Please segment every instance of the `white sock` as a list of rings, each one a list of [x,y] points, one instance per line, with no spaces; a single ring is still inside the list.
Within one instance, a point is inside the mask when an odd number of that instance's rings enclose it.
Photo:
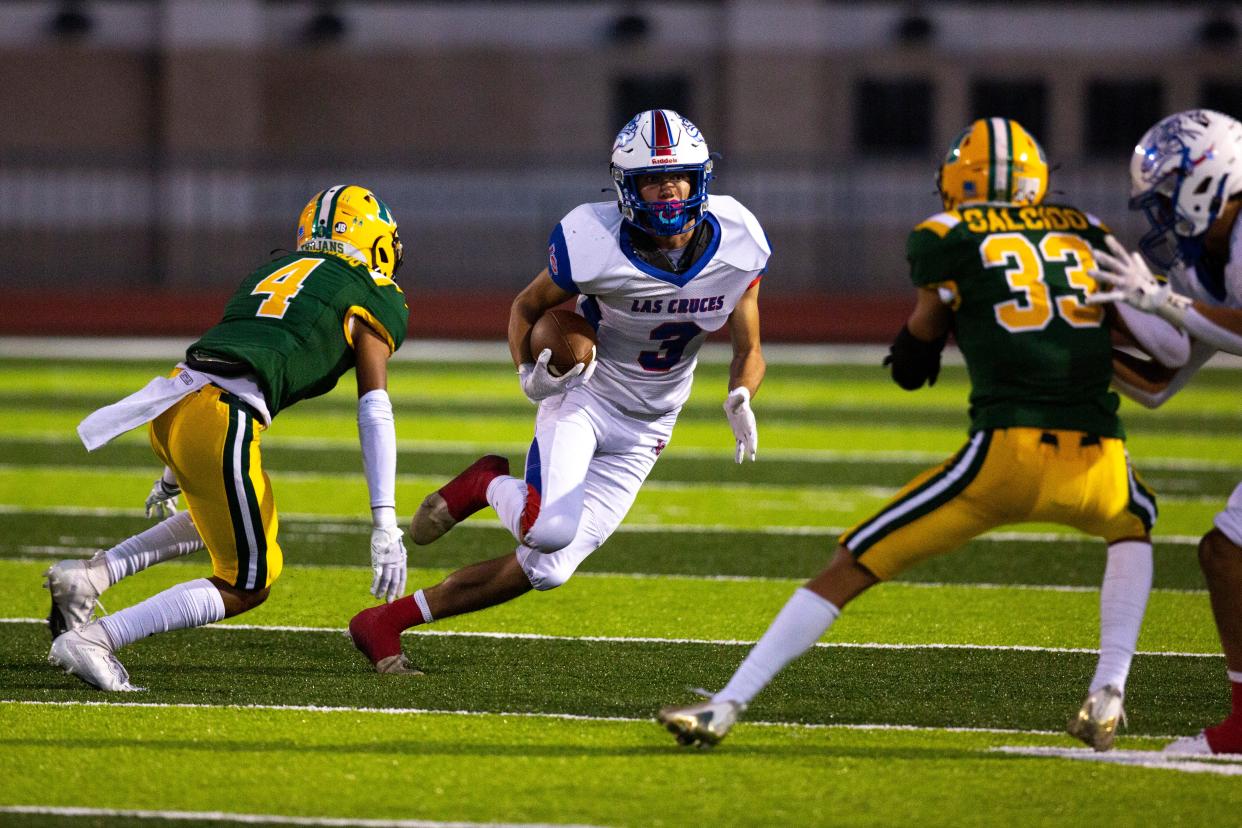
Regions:
[[[195,552],[203,547],[203,543],[193,523],[188,511],[183,511],[132,537],[104,553],[109,579],[109,585],[158,563]]]
[[[1237,671],[1227,670],[1227,676],[1232,683],[1242,683],[1242,671]]]
[[[201,626],[223,619],[225,614],[224,602],[218,589],[206,577],[178,584],[135,605],[103,617],[98,622],[107,634],[115,650],[156,633]]]
[[[799,588],[777,615],[765,633],[748,654],[725,688],[713,695],[713,701],[733,701],[746,706],[788,663],[808,650],[825,633],[840,614],[840,609],[830,602],[807,588]]]
[[[513,535],[516,540],[522,542],[521,521],[526,504],[527,483],[522,479],[507,475],[499,475],[489,483],[486,493],[487,500],[496,512],[501,522]]]
[[[1100,596],[1100,653],[1096,671],[1089,687],[1089,693],[1110,684],[1123,692],[1131,664],[1152,583],[1153,571],[1152,545],[1145,541],[1122,541],[1110,545]]]

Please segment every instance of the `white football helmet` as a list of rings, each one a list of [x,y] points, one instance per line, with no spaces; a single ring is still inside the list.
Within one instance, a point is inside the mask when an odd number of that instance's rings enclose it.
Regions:
[[[712,179],[712,162],[706,142],[695,124],[673,110],[656,109],[638,113],[617,135],[611,154],[611,173],[618,196],[618,205],[624,219],[647,233],[659,236],[672,236],[683,232],[700,218],[706,206],[708,182]],[[645,202],[640,199],[636,176],[670,171],[687,172],[691,177],[691,192],[687,201]]]
[[[1177,262],[1193,265],[1202,254],[1202,238],[1229,198],[1242,191],[1242,123],[1217,111],[1200,109],[1180,112],[1162,119],[1145,133],[1136,147],[1130,163],[1131,194],[1130,209],[1143,210],[1151,228],[1139,242],[1140,251],[1158,267],[1167,269]]]

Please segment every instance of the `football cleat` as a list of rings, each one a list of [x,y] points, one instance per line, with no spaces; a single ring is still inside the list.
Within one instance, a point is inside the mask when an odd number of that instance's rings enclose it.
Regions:
[[[1113,747],[1114,737],[1118,724],[1125,722],[1122,692],[1111,685],[1107,685],[1089,694],[1078,713],[1070,719],[1067,725],[1068,733],[1099,752],[1108,751]]]
[[[410,526],[410,535],[415,545],[426,545],[438,539],[458,523],[488,505],[486,497],[488,486],[495,477],[509,474],[509,464],[508,459],[497,455],[488,455],[479,459],[438,490],[428,495],[417,509]]]
[[[53,642],[48,657],[49,663],[80,679],[85,683],[100,690],[118,692],[137,692],[145,689],[131,684],[127,670],[114,655],[112,644],[105,631],[96,621],[76,630],[72,630],[60,636]]]
[[[70,631],[79,629],[91,621],[94,610],[99,605],[98,598],[106,584],[106,577],[102,578],[104,584],[102,589],[99,584],[101,577],[95,571],[102,563],[102,556],[98,554],[88,560],[65,560],[51,566],[45,572],[44,586],[51,594],[51,607],[48,619],[49,630],[54,639]]]
[[[355,615],[350,621],[347,634],[357,649],[365,655],[379,674],[395,674],[422,675],[423,673],[411,664],[401,650],[399,631],[394,630],[382,620],[382,613],[386,605],[364,610]]]
[[[678,743],[684,746],[696,745],[702,748],[709,748],[719,743],[728,733],[745,707],[734,701],[713,702],[709,700],[694,705],[662,708],[657,717],[658,721],[676,736]]]
[[[375,663],[374,667],[377,673],[384,674],[424,675],[423,671],[419,670],[411,664],[405,655],[402,653],[395,656],[386,657]]]

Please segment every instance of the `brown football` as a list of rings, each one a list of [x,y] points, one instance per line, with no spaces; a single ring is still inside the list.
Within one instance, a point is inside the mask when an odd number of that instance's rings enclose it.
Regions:
[[[584,317],[572,311],[564,309],[554,309],[545,313],[533,326],[530,336],[531,355],[536,359],[545,348],[552,350],[548,372],[559,377],[580,362],[589,364],[592,358],[592,349],[597,343],[596,331]]]

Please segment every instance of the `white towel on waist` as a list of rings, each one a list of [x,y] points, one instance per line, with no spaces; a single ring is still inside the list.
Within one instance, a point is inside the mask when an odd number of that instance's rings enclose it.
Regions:
[[[184,368],[180,373],[172,377],[159,377],[152,380],[142,389],[117,402],[99,409],[86,417],[77,427],[77,432],[88,451],[92,451],[128,431],[151,421],[186,396],[210,382],[210,378],[199,372]]]

